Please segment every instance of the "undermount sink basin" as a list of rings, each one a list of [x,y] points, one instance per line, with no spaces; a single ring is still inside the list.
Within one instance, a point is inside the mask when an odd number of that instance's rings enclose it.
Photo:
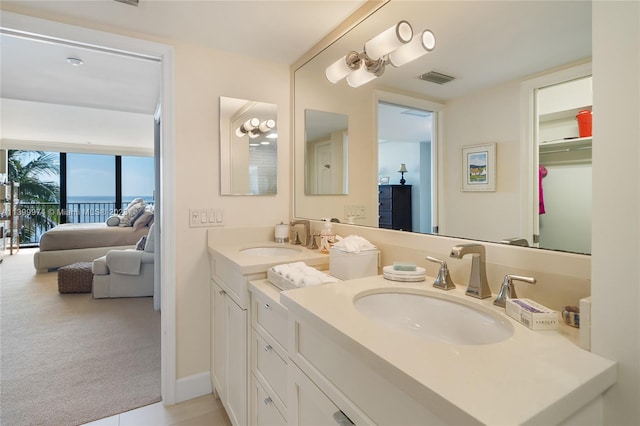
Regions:
[[[447,299],[422,294],[389,292],[382,292],[367,295],[357,298],[353,301],[355,308],[366,317],[376,323],[391,330],[412,334],[429,340],[462,345],[480,345],[497,343],[507,339],[514,333],[513,327],[507,319],[487,309],[486,311]]]
[[[249,255],[258,256],[284,256],[298,254],[301,252],[298,249],[290,247],[282,247],[266,246],[264,247],[255,247],[247,248],[240,250],[241,253]]]

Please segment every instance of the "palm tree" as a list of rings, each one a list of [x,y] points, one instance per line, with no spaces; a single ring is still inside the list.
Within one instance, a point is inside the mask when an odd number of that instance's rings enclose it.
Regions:
[[[23,209],[20,237],[22,241],[30,241],[34,235],[37,228],[48,230],[59,222],[59,183],[44,180],[50,178],[57,178],[59,174],[59,158],[57,153],[49,153],[41,151],[8,150],[8,177],[10,181],[20,182],[20,202],[37,205],[45,203],[58,203],[58,208],[54,209],[35,208]]]

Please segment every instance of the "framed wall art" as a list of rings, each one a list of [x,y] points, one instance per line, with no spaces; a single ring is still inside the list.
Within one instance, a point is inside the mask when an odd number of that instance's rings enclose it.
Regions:
[[[462,191],[482,191],[489,192],[496,191],[496,143],[489,144],[468,146],[462,147]]]

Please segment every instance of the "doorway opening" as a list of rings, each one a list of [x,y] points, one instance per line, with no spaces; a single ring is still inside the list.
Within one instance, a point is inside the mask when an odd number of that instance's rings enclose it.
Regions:
[[[380,202],[380,227],[423,233],[437,233],[437,223],[435,209],[435,178],[436,174],[435,161],[435,131],[436,113],[430,109],[379,100],[377,104],[378,116],[378,178],[381,197]]]

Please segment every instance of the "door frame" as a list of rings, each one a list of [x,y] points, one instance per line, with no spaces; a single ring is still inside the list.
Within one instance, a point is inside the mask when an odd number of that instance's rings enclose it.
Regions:
[[[376,148],[374,157],[375,165],[375,180],[377,180],[378,167],[379,161],[377,146],[379,137],[378,132],[378,105],[380,102],[400,105],[433,112],[433,122],[431,150],[431,177],[432,181],[431,188],[431,229],[429,233],[438,234],[438,232],[433,232],[434,228],[442,230],[446,226],[444,223],[444,200],[442,186],[444,180],[443,169],[440,165],[444,164],[443,136],[444,110],[444,105],[440,103],[428,100],[380,90],[374,90],[373,115],[374,139],[376,142]]]
[[[175,148],[175,118],[174,114],[175,96],[174,89],[175,75],[174,71],[175,53],[172,46],[116,34],[3,11],[0,31],[21,34],[27,37],[45,37],[92,47],[127,52],[159,59],[162,66],[161,100],[162,112],[160,143],[159,162],[161,168],[160,185],[159,189],[162,201],[159,227],[156,231],[156,236],[160,238],[161,305],[161,395],[164,405],[176,404],[176,332],[175,267],[175,187]]]
[[[520,152],[520,170],[524,172],[525,177],[520,180],[520,234],[529,241],[532,247],[538,246],[533,240],[534,233],[539,235],[538,174],[539,157],[537,140],[539,124],[536,101],[536,94],[538,89],[592,75],[592,64],[590,60],[589,62],[577,64],[540,76],[522,82],[520,92],[520,106],[521,138],[523,148]]]

